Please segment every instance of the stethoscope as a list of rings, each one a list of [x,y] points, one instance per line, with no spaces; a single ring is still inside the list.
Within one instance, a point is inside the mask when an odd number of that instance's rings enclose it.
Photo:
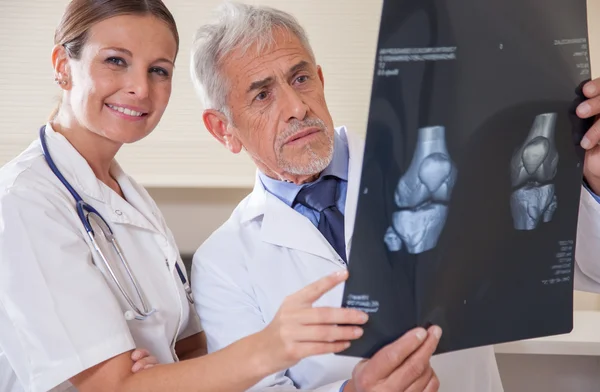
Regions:
[[[107,271],[131,309],[125,312],[125,319],[130,320],[135,319],[140,320],[144,320],[151,315],[157,310],[148,305],[144,299],[139,284],[133,275],[112,230],[106,221],[97,210],[83,200],[61,173],[51,157],[46,141],[45,126],[41,126],[39,135],[45,159],[51,170],[72,195],[76,203],[77,212],[94,248],[105,266]],[[95,233],[90,222],[94,222],[100,229],[106,240],[110,243],[117,254],[124,268],[141,304],[141,309],[136,304],[119,281],[111,265],[98,245],[95,238]],[[181,279],[188,301],[193,304],[194,302],[190,286],[178,263],[176,261],[175,266],[180,279]]]

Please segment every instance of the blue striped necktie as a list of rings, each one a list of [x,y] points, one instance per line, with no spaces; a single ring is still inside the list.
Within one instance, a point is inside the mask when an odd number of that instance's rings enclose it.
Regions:
[[[337,207],[336,204],[338,185],[340,180],[334,176],[326,176],[314,184],[305,187],[297,194],[294,205],[299,204],[314,210],[320,214],[317,228],[332,246],[341,258],[346,262],[346,258],[344,228],[344,216]]]

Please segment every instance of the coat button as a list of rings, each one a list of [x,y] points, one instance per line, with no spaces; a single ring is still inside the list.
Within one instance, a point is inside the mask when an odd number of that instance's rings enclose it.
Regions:
[[[122,211],[117,209],[116,211],[115,209],[115,213],[120,216],[122,215]]]

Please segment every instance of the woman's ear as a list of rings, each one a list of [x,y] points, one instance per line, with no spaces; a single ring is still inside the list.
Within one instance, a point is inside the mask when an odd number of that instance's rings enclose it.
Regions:
[[[212,109],[208,109],[203,112],[203,121],[207,129],[213,136],[216,139],[235,155],[242,150],[242,144],[239,140],[230,130],[230,123],[226,116],[222,112]]]
[[[69,58],[65,48],[61,45],[55,45],[53,49],[51,58],[54,71],[55,82],[59,85],[62,89],[67,90],[71,87],[71,79],[69,62]]]

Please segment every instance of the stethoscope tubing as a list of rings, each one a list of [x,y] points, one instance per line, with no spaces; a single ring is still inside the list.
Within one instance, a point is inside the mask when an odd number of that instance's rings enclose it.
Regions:
[[[45,126],[40,127],[39,136],[45,159],[51,170],[74,198],[78,215],[87,233],[94,248],[100,257],[109,274],[126,301],[133,311],[135,320],[144,320],[157,311],[150,307],[146,304],[138,282],[132,273],[129,265],[125,258],[112,230],[106,221],[97,210],[82,200],[82,198],[66,179],[57,167],[50,154],[46,141]],[[101,230],[104,236],[110,243],[121,261],[141,303],[142,309],[138,307],[121,284],[108,260],[100,248],[95,238],[95,234],[90,221],[90,216]],[[175,266],[180,279],[182,282],[188,301],[193,304],[194,302],[191,290],[187,281],[177,262],[175,262]],[[127,311],[127,319],[131,319],[131,311]]]

